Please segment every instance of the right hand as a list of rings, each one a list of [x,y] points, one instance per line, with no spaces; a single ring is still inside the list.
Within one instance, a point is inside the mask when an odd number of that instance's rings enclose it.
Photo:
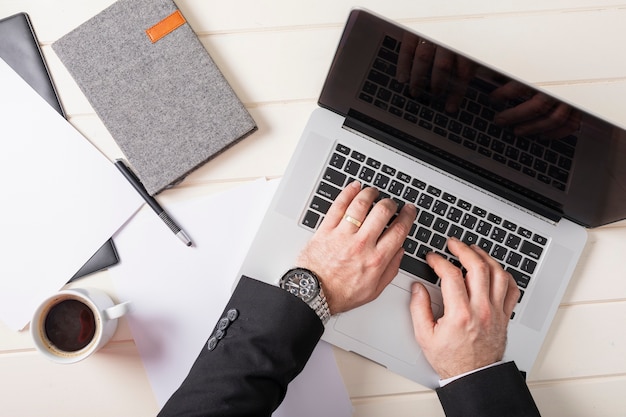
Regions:
[[[428,254],[427,261],[441,279],[441,288],[444,305],[444,315],[435,321],[432,313],[429,293],[420,282],[413,284],[413,291],[410,306],[416,340],[421,347],[427,359],[442,380],[466,373],[502,360],[506,344],[507,328],[510,316],[519,298],[520,293],[515,282],[510,274],[502,269],[499,263],[477,246],[468,246],[456,239],[449,239],[448,248],[460,260],[467,272],[464,278],[461,270],[439,255],[432,253]]]

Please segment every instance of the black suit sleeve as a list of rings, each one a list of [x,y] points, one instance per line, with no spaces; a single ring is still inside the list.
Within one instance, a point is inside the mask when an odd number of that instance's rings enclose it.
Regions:
[[[224,310],[223,318],[227,318],[230,312],[236,311],[236,318],[231,320],[220,339],[211,340],[218,334],[219,323],[197,358],[184,382],[168,401],[160,412],[159,416],[269,416],[281,403],[286,393],[287,385],[301,372],[322,335],[324,329],[321,321],[312,309],[296,297],[279,288],[243,276]]]
[[[520,417],[541,416],[522,375],[513,361],[488,368],[466,376],[450,383],[436,390],[445,413],[447,417],[472,416],[489,417],[493,416]]]
[[[185,380],[164,406],[159,415],[163,417],[178,416],[218,416],[222,417],[243,416],[270,416],[283,400],[289,383],[301,372],[325,329],[314,311],[300,300],[281,289],[246,277],[242,277],[207,343],[203,347]],[[468,375],[436,390],[447,417],[468,416],[540,416],[523,378],[514,363],[510,362]],[[220,335],[220,327],[226,327]],[[229,324],[220,326],[225,321]]]

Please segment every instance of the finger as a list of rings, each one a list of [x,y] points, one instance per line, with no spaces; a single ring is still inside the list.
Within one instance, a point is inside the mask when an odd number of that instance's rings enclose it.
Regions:
[[[403,206],[398,215],[387,229],[383,233],[377,243],[377,247],[382,250],[395,250],[402,245],[407,237],[416,218],[417,210],[415,206],[411,204],[407,204]]]
[[[376,297],[383,291],[385,287],[391,283],[398,273],[402,258],[404,255],[404,248],[399,248],[391,259],[381,276],[376,288],[377,292]]]
[[[368,239],[374,246],[383,232],[386,226],[396,212],[398,208],[397,204],[392,200],[388,198],[380,200],[376,203],[364,219],[359,231],[362,234],[368,236]],[[348,210],[352,210],[351,206]]]
[[[513,311],[520,299],[521,292],[512,276],[511,277],[509,273],[508,284],[508,289],[504,303],[504,310],[507,318],[511,317]]]
[[[426,257],[427,263],[441,280],[441,288],[444,306],[445,311],[451,311],[469,305],[469,298],[463,275],[460,269],[456,267],[451,263],[441,256],[433,252],[429,252]]]
[[[508,272],[504,271],[500,264],[486,252],[477,246],[470,246],[470,248],[476,252],[489,267],[490,283],[490,298],[492,303],[502,309],[504,305],[504,301],[509,288],[509,284],[511,276]]]
[[[340,215],[342,220],[338,227],[348,231],[355,232],[359,231],[359,230],[365,222],[374,202],[379,195],[379,191],[373,187],[366,187],[357,194],[349,204],[345,212]]]
[[[343,217],[346,212],[348,207],[353,200],[359,193],[361,189],[361,184],[357,181],[353,181],[342,190],[331,205],[325,217],[320,225],[319,230],[325,230],[334,229],[342,221]]]
[[[467,271],[465,278],[470,300],[474,299],[478,302],[482,302],[490,299],[490,269],[488,264],[473,250],[467,245],[457,239],[448,239],[448,247],[451,252],[458,257],[460,262]]]
[[[412,287],[412,291],[409,308],[412,320],[414,333],[416,340],[420,346],[424,347],[432,337],[435,329],[436,323],[432,312],[430,296],[426,288],[421,283],[415,282]]]

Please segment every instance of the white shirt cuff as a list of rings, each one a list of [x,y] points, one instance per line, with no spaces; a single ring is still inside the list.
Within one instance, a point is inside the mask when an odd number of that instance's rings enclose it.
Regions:
[[[439,384],[441,388],[442,387],[454,381],[463,377],[471,374],[503,363],[503,361],[502,360],[494,363],[474,370],[442,380],[439,380]]]

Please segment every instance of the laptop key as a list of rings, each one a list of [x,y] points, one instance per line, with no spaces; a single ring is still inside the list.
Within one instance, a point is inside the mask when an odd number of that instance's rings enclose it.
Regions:
[[[421,194],[418,200],[417,205],[425,209],[430,209],[431,206],[434,200],[431,196],[425,194]]]
[[[369,168],[364,166],[361,170],[360,174],[359,175],[359,179],[368,183],[372,182],[375,174],[375,171]]]
[[[460,240],[463,234],[464,230],[460,227],[455,225],[451,225],[449,229],[447,234],[449,237],[453,237],[458,239]]]
[[[403,247],[406,253],[413,254],[414,254],[418,246],[418,243],[414,240],[407,238],[404,243]]]
[[[466,231],[462,239],[462,241],[468,245],[472,245],[477,243],[478,239],[478,235],[469,231]]]
[[[525,257],[521,264],[521,270],[527,273],[532,275],[537,265],[538,264],[534,261],[530,259],[526,258]]]
[[[345,155],[349,155],[349,154],[351,150],[346,146],[341,144],[337,144],[336,149],[339,152]]]
[[[506,254],[508,251],[507,249],[500,245],[496,245],[491,253],[491,256],[495,259],[500,261],[504,261]]]
[[[359,163],[353,160],[348,160],[344,169],[344,171],[351,175],[356,176],[358,173],[361,166]]]
[[[436,284],[439,279],[435,273],[429,265],[424,262],[406,255],[404,255],[401,262],[400,269],[401,269],[407,272],[425,280],[431,283]]]
[[[433,229],[438,232],[444,234],[445,234],[449,225],[449,222],[440,218],[437,218],[435,222],[434,221]]]
[[[309,210],[308,210],[303,219],[302,222],[303,225],[309,227],[313,229],[316,227],[320,217],[320,215],[316,213]]]
[[[469,229],[473,229],[477,221],[477,218],[467,213],[466,213],[461,223],[463,226]]]
[[[318,188],[317,193],[322,196],[334,201],[340,192],[341,190],[331,185],[324,182],[321,182]]]
[[[538,260],[541,256],[543,249],[543,248],[530,242],[525,240],[522,244],[520,248],[520,252],[536,260]]]
[[[337,153],[334,153],[331,158],[330,164],[338,169],[342,169],[346,159],[346,157]]]
[[[447,219],[457,223],[459,222],[463,214],[463,213],[460,209],[453,207],[451,207],[446,217]]]
[[[432,224],[435,216],[431,213],[430,212],[422,211],[422,212],[418,218],[418,223],[419,223],[429,228]]]
[[[325,172],[323,178],[325,180],[340,187],[344,185],[347,175],[337,171],[329,167],[328,167]]]
[[[514,252],[510,252],[508,256],[507,255],[506,263],[510,265],[515,267],[519,267],[520,264],[522,259],[522,256]]]
[[[500,228],[496,227],[494,227],[490,237],[493,240],[499,243],[503,242],[506,235],[506,231]]]
[[[329,201],[323,199],[318,196],[314,196],[310,205],[310,209],[311,208],[315,210],[324,214],[326,214],[331,204]]]
[[[519,246],[521,241],[520,237],[515,235],[509,234],[506,240],[505,245],[510,248],[517,250]]]
[[[486,252],[489,253],[494,243],[484,238],[481,238],[478,244],[478,246]]]
[[[406,200],[412,203],[415,203],[419,194],[420,193],[416,190],[410,187],[406,187],[403,197]]]
[[[507,273],[508,272],[512,275],[518,286],[522,288],[526,288],[529,282],[530,278],[531,277],[515,269],[508,267],[506,269]]]
[[[417,231],[415,235],[416,238],[421,241],[427,243],[432,233],[431,231],[425,228],[421,227],[417,230]]]

